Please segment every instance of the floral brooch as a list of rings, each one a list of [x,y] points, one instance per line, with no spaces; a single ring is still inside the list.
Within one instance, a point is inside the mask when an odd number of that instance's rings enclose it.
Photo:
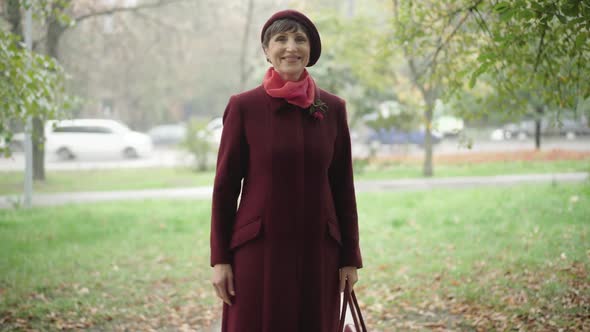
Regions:
[[[326,117],[328,109],[328,108],[327,104],[322,101],[319,97],[319,89],[316,89],[316,97],[314,101],[310,106],[308,109],[309,114],[315,118],[315,119],[322,120]]]

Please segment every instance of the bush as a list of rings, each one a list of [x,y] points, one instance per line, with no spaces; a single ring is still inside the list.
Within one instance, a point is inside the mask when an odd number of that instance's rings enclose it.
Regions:
[[[194,158],[194,169],[197,171],[207,171],[209,168],[209,155],[213,149],[213,145],[211,141],[212,133],[207,128],[207,121],[193,119],[188,124],[186,136],[182,144],[183,147],[189,151]]]

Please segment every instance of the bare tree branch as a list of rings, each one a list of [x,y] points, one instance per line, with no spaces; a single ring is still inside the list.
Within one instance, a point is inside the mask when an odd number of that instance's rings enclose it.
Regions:
[[[454,17],[462,12],[471,10],[475,7],[480,3],[483,1],[479,1],[478,3],[474,4],[470,4],[466,6],[457,8],[454,10],[449,11],[443,14],[438,16],[434,19],[426,22],[427,23],[433,24],[443,19],[451,18]]]
[[[439,44],[437,48],[432,55],[430,60],[426,65],[426,67],[430,67],[433,63],[437,61],[437,59],[438,55],[441,51],[450,41],[454,36],[461,26],[462,26],[469,16],[471,11],[472,10],[478,6],[483,0],[480,0],[474,4],[469,9],[464,15],[459,22],[452,31],[443,42]]]
[[[493,40],[493,35],[488,26],[483,16],[477,7],[475,8],[471,11],[477,13],[474,16],[479,26],[487,33],[490,38],[490,40]],[[479,16],[479,21],[477,21],[477,19]]]
[[[534,74],[537,72],[538,66],[540,62],[541,56],[543,52],[544,42],[547,26],[548,25],[544,24],[540,39],[536,57],[533,73]]]
[[[145,20],[157,25],[158,26],[163,27],[176,32],[187,32],[194,33],[195,31],[191,29],[185,29],[170,23],[166,22],[165,21],[161,19],[145,13],[138,11],[134,11],[133,14],[134,15]]]
[[[243,38],[242,42],[242,46],[240,58],[240,90],[243,90],[248,77],[249,71],[246,67],[246,56],[248,49],[248,44],[250,27],[252,22],[253,11],[254,5],[254,0],[249,0],[247,9],[245,26]]]
[[[476,8],[473,8],[475,9],[471,12],[475,20],[475,21],[482,30],[483,31],[488,35],[490,42],[491,43],[498,53],[500,53],[500,51],[493,41],[494,41],[494,37],[493,34],[489,28],[483,16],[480,11]],[[503,69],[507,68],[505,62],[500,63]],[[500,75],[502,75],[498,68],[494,67],[495,71]]]
[[[477,9],[477,6],[483,2],[483,0],[479,0],[467,7],[462,8],[462,10],[467,10],[458,23],[447,37],[441,42],[439,42],[437,47],[433,53],[429,56],[429,60],[422,67],[420,71],[414,61],[409,62],[411,71],[415,78],[416,82],[420,80],[432,67],[436,67],[437,58],[441,51],[446,47],[457,32],[465,22],[469,16],[472,10]],[[440,17],[445,18],[449,18],[450,23],[453,17],[461,11],[455,10],[450,13]],[[396,21],[398,18],[397,10],[398,4],[397,0],[393,0]],[[407,46],[403,46],[405,58],[410,58],[407,50]]]
[[[411,76],[413,82],[418,89],[423,92],[424,87],[420,83],[417,78],[417,68],[415,63],[413,59],[409,55],[408,47],[406,43],[402,44],[402,49],[404,54],[404,58],[407,59],[409,68],[410,68]],[[399,4],[398,0],[392,0],[393,4],[394,16],[395,21],[396,19],[396,25],[399,25]]]
[[[75,21],[78,22],[89,18],[101,16],[108,15],[120,12],[135,12],[142,9],[158,8],[164,6],[176,3],[188,2],[191,0],[161,0],[152,3],[148,3],[132,7],[116,7],[104,10],[95,11],[75,17],[74,18]]]

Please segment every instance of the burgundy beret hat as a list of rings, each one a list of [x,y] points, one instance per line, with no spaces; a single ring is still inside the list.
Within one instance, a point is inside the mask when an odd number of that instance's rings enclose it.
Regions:
[[[308,36],[310,44],[310,57],[308,62],[307,67],[311,67],[316,63],[320,56],[321,52],[321,42],[319,34],[315,26],[310,19],[300,12],[293,10],[284,10],[276,13],[271,16],[264,25],[261,32],[261,42],[263,41],[265,32],[270,25],[277,20],[282,19],[291,19],[297,22],[302,25],[307,29],[309,36]]]

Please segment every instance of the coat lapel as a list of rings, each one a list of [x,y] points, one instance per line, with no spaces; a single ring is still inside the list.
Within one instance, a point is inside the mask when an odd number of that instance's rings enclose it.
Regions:
[[[267,94],[262,85],[260,85],[258,89],[259,89],[261,94],[266,98],[268,110],[274,113],[279,111],[285,109],[289,108],[290,105],[287,103],[285,99],[281,98],[276,98],[271,96]]]

